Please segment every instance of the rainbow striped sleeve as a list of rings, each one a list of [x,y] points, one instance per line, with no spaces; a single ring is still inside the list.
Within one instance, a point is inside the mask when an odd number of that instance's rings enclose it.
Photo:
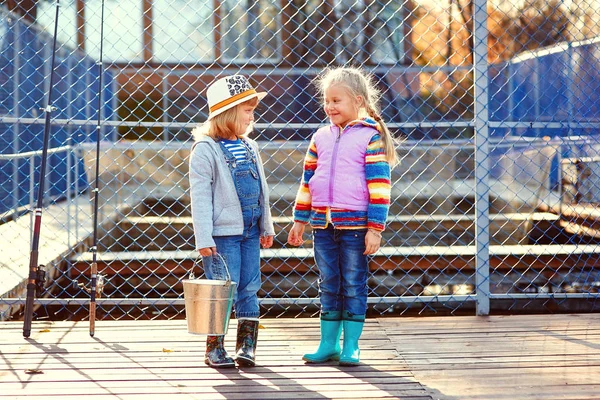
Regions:
[[[384,230],[387,217],[390,205],[391,189],[391,175],[390,166],[385,156],[384,145],[380,135],[376,133],[371,139],[367,148],[365,159],[365,169],[367,182],[367,186],[369,191],[369,204],[367,212],[367,220],[368,227],[380,231]]]
[[[293,215],[294,222],[298,222],[308,224],[310,217],[312,200],[308,184],[315,172],[317,165],[317,149],[313,137],[310,142],[309,147],[304,160],[302,180],[296,198]]]

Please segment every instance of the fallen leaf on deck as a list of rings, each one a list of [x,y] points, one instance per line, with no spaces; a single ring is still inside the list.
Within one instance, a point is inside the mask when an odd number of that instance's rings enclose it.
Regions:
[[[42,370],[38,369],[26,369],[24,372],[27,374],[43,374],[44,372]]]

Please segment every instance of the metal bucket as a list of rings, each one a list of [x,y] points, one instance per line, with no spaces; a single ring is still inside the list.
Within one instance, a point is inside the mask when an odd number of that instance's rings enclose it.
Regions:
[[[236,283],[231,281],[227,268],[225,268],[227,275],[227,280],[189,279],[183,280],[186,318],[188,327],[188,332],[192,334],[217,335],[226,334],[228,329],[229,321],[232,309],[236,287]]]
[[[217,335],[226,334],[232,309],[236,283],[231,281],[199,279],[187,279],[183,281],[185,304],[185,309],[188,328],[188,332],[192,334],[198,334]]]

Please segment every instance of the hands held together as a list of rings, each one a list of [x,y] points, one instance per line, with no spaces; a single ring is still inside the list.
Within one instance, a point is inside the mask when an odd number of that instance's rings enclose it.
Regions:
[[[303,236],[305,228],[305,225],[297,222],[296,222],[295,221],[289,233],[287,243],[294,246],[299,246],[303,244],[304,243]]]

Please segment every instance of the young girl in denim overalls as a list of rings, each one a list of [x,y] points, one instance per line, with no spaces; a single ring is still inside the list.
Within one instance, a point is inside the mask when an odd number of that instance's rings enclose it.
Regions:
[[[234,367],[236,361],[239,366],[254,366],[258,327],[259,307],[257,294],[261,284],[260,265],[260,247],[269,248],[273,243],[274,229],[269,206],[269,195],[265,175],[256,142],[245,136],[252,128],[254,109],[266,93],[257,93],[244,76],[234,75],[217,80],[208,88],[207,95],[210,114],[207,123],[193,132],[196,139],[190,158],[190,180],[191,204],[196,246],[203,259],[204,270],[208,279],[225,279],[220,274],[223,261],[227,264],[232,281],[237,283],[234,307],[238,322],[235,363],[224,348],[224,335],[208,335],[205,363],[214,368]]]
[[[358,68],[337,68],[326,72],[319,81],[319,88],[324,100],[324,109],[332,124],[318,130],[312,137],[305,159],[303,177],[294,208],[294,224],[288,236],[288,243],[297,246],[302,244],[305,225],[310,222],[314,233],[314,257],[320,273],[319,288],[321,307],[321,341],[315,353],[305,354],[302,359],[310,363],[319,363],[338,359],[340,365],[358,365],[360,355],[358,342],[362,333],[367,307],[368,256],[375,253],[380,247],[381,233],[385,227],[390,201],[390,166],[396,164],[396,155],[392,137],[377,109],[378,93],[370,78]],[[343,329],[343,347],[339,343]]]

